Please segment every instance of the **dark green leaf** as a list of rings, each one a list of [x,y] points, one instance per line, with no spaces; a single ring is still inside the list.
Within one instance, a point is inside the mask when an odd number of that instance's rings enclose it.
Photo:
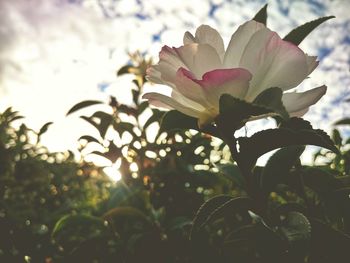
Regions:
[[[128,115],[137,116],[137,110],[135,108],[131,107],[128,106],[124,104],[120,104],[118,107],[118,111],[121,112],[128,114]]]
[[[147,101],[145,101],[141,103],[138,107],[138,115],[140,115],[149,105]]]
[[[165,114],[165,113],[161,111],[156,109],[152,109],[153,113],[145,123],[143,126],[143,129],[145,129],[153,123],[156,122],[161,122],[163,117]]]
[[[101,138],[104,138],[109,127],[112,124],[113,120],[113,116],[106,113],[100,111],[95,113],[91,116],[90,117],[84,116],[80,116],[80,118],[81,118],[88,122],[98,130],[100,134]],[[99,119],[99,123],[94,120],[95,118]]]
[[[192,129],[199,130],[197,123],[197,119],[193,117],[191,117],[180,112],[175,110],[173,110],[166,113],[165,113],[161,121],[160,130],[161,132],[175,130],[188,129]]]
[[[292,43],[296,45],[299,45],[308,34],[309,34],[318,26],[329,19],[334,18],[336,17],[334,16],[326,16],[328,17],[323,17],[309,22],[296,28],[289,33],[284,37],[284,40]]]
[[[315,130],[311,128],[303,129],[309,123],[305,121],[299,121],[292,118],[290,123],[295,123],[300,126],[295,126],[293,130],[291,124],[285,124],[277,129],[270,129],[259,132],[248,138],[242,137],[238,139],[240,149],[241,159],[249,169],[253,167],[257,159],[264,154],[272,150],[288,146],[303,145],[313,145],[322,147],[330,150],[336,153],[340,152],[334,145],[333,141],[330,138],[323,130]]]
[[[90,118],[97,118],[101,120],[106,118],[107,119],[111,119],[112,117],[112,115],[103,111],[97,111],[91,115]]]
[[[80,116],[80,118],[86,121],[96,128],[98,127],[98,124],[93,120],[89,118],[91,117],[84,116]]]
[[[335,128],[332,132],[332,140],[334,141],[335,145],[337,145],[339,148],[342,144],[342,138],[339,131],[336,129]]]
[[[10,107],[6,108],[6,110],[1,114],[6,118],[7,118],[16,113],[14,112],[16,111],[12,111],[12,107]]]
[[[293,166],[299,159],[305,148],[305,146],[289,146],[291,147],[282,148],[272,155],[266,164],[261,177],[261,187],[267,192],[272,191],[277,184],[283,181]]]
[[[235,131],[239,129],[244,125],[247,120],[253,116],[257,116],[267,114],[273,111],[264,107],[249,103],[239,99],[233,97],[227,94],[223,94],[220,98],[220,114],[217,119],[217,120],[222,128],[226,129],[226,132],[230,133]]]
[[[90,118],[92,120],[95,118],[101,119],[100,120],[99,124],[96,123],[97,126],[95,126],[99,132],[102,138],[104,138],[109,127],[112,124],[113,120],[113,116],[105,112],[101,111],[98,111],[91,115]]]
[[[39,137],[48,130],[49,126],[53,124],[53,122],[48,122],[44,124],[40,129],[38,133],[38,137]]]
[[[102,226],[104,225],[103,221],[99,218],[87,215],[68,215],[63,217],[56,223],[52,232],[52,236],[55,238],[62,231],[66,229],[64,228],[71,227],[75,227],[78,225],[88,225],[91,223],[96,223]]]
[[[289,118],[289,115],[284,106],[282,102],[282,98],[283,92],[280,88],[274,87],[265,90],[257,96],[253,102],[253,103],[271,110],[274,112],[278,113],[282,118],[287,119]]]
[[[312,240],[311,241],[310,255],[308,261],[311,263],[327,263],[331,262],[344,263],[348,263],[349,259],[350,236],[336,230],[330,226],[324,223],[317,219],[310,219],[311,224],[312,228],[311,236]]]
[[[207,201],[199,210],[195,218],[191,234],[192,237],[197,232],[210,221],[214,220],[221,217],[228,213],[231,214],[238,211],[243,211],[247,213],[250,208],[252,207],[252,203],[250,198],[241,196],[242,197],[235,197],[235,198],[228,196],[223,195],[221,196],[215,197]]]
[[[122,74],[127,74],[131,73],[131,70],[135,68],[134,67],[130,65],[126,65],[122,67],[117,71],[117,76],[124,75]]]
[[[55,241],[69,251],[70,251],[84,241],[93,238],[107,234],[108,229],[104,223],[102,219],[92,216],[86,215],[68,215],[61,218],[56,224],[52,232],[52,236]]]
[[[266,25],[267,19],[267,8],[268,4],[265,4],[254,17],[252,20],[254,20],[258,22],[263,23],[265,25]]]
[[[233,197],[228,195],[219,195],[212,198],[207,201],[199,208],[193,221],[193,226],[191,232],[191,236],[204,224],[212,212],[220,206],[228,201],[233,199]]]
[[[118,122],[120,123],[115,123],[114,125],[114,129],[119,132],[120,136],[121,135],[125,132],[129,132],[132,136],[137,137],[137,136],[134,131],[133,128],[134,130],[134,125],[130,123],[126,122]]]
[[[112,141],[109,142],[108,151],[106,152],[95,151],[91,152],[91,154],[95,154],[105,158],[109,160],[113,163],[115,163],[118,158],[122,156],[121,149],[116,146]]]
[[[302,213],[293,211],[286,214],[285,218],[282,222],[282,224],[279,230],[287,239],[290,243],[301,242],[305,245],[304,241],[308,241],[311,237],[311,225],[309,221]]]
[[[7,121],[12,122],[19,119],[23,119],[25,117],[17,115],[12,117]]]
[[[140,93],[140,91],[138,90],[133,89],[132,92],[133,102],[136,104],[134,105],[138,105]],[[137,84],[140,88],[139,83],[135,80],[134,79],[135,83],[137,83],[139,84]]]
[[[340,188],[342,185],[341,181],[337,180],[335,176],[323,169],[316,167],[307,167],[309,168],[303,170],[303,173],[302,173],[305,185],[318,193],[322,194],[323,193],[328,193],[335,190],[336,189]]]
[[[241,188],[244,187],[245,183],[244,177],[242,175],[240,170],[237,165],[231,163],[229,164],[216,164],[216,166],[222,174],[234,181],[234,182],[237,186]]]
[[[286,121],[281,122],[279,127],[284,128],[286,128],[298,131],[299,130],[311,130],[313,129],[311,123],[301,118],[292,117]]]
[[[81,140],[86,140],[88,143],[93,142],[100,143],[99,140],[89,135],[86,135],[82,136],[78,139]]]
[[[350,118],[345,118],[343,119],[338,121],[333,124],[335,125],[350,125]]]
[[[74,112],[83,108],[84,108],[94,105],[101,104],[104,102],[93,100],[88,100],[80,102],[75,105],[68,111],[66,115],[68,115]]]

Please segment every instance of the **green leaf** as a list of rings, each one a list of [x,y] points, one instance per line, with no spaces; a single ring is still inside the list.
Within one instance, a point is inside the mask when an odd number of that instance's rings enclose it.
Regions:
[[[279,126],[279,127],[284,128],[286,128],[294,130],[311,130],[313,129],[311,123],[301,118],[294,117],[292,118],[291,118],[286,121],[281,122]]]
[[[108,234],[108,229],[104,223],[102,219],[92,216],[86,215],[68,215],[61,218],[56,224],[52,232],[52,238],[66,250],[71,251],[80,244],[85,241],[96,237]]]
[[[40,129],[37,135],[38,137],[38,138],[48,130],[49,126],[53,124],[53,122],[48,122],[44,124]]]
[[[311,225],[309,221],[302,213],[294,211],[287,213],[285,218],[282,222],[282,224],[279,228],[279,230],[287,239],[290,243],[293,243],[300,242],[305,245],[304,241],[308,241],[311,237]]]
[[[152,109],[153,114],[150,116],[143,126],[143,129],[145,129],[153,123],[156,122],[161,122],[163,117],[166,113],[165,113],[161,111],[156,109]]]
[[[80,118],[81,118],[89,123],[93,126],[99,131],[101,138],[104,138],[109,127],[112,124],[113,120],[113,116],[104,112],[100,111],[98,111],[89,117],[85,116],[80,116]],[[94,120],[95,118],[99,119],[99,123]]]
[[[324,131],[317,129],[312,129],[310,123],[304,120],[296,118],[291,118],[289,122],[286,122],[277,129],[269,129],[256,133],[249,138],[244,137],[238,138],[242,163],[244,163],[250,170],[254,165],[259,157],[268,152],[283,147],[299,145],[313,145],[322,147],[330,150],[338,154],[339,150],[335,147],[334,143]]]
[[[137,137],[137,136],[134,131],[134,125],[128,122],[121,122],[117,123],[114,123],[114,129],[119,132],[120,136],[121,135],[125,132],[129,132],[133,137]]]
[[[243,127],[246,121],[253,116],[257,116],[266,114],[272,112],[272,110],[258,105],[252,104],[236,98],[228,94],[223,94],[220,98],[220,114],[217,118],[217,122],[221,123],[221,127],[227,130],[225,131],[230,133],[235,131]]]
[[[113,163],[115,163],[116,162],[118,158],[122,156],[121,149],[116,146],[113,142],[114,141],[109,141],[108,151],[106,152],[94,151],[89,154],[95,154],[105,158],[109,160]]]
[[[89,117],[91,118],[89,119],[98,118],[100,119],[100,123],[95,126],[99,132],[102,138],[104,138],[109,127],[112,123],[113,121],[113,117],[112,115],[102,111],[98,111]]]
[[[136,109],[132,107],[130,107],[124,104],[122,104],[118,105],[118,109],[117,107],[118,112],[122,112],[127,114],[128,115],[137,116],[137,109]]]
[[[138,105],[140,94],[140,92],[138,88],[138,90],[132,89],[132,93],[133,101],[135,104],[136,105]],[[140,86],[141,87],[139,83],[137,80],[132,80],[136,83],[137,83],[139,84],[137,84],[140,89]]]
[[[283,40],[290,42],[296,45],[299,45],[306,37],[309,34],[317,27],[324,22],[332,18],[335,18],[335,16],[328,16],[326,17],[319,18],[317,19],[309,22],[296,28],[286,35]]]
[[[343,263],[347,263],[349,260],[348,253],[349,255],[350,240],[350,236],[341,232],[337,230],[317,219],[310,219],[311,225],[312,226],[311,239],[310,258],[312,263],[327,263],[332,262]]]
[[[120,75],[132,73],[132,71],[131,73],[132,69],[136,68],[135,67],[131,65],[126,65],[122,67],[117,71],[117,76],[121,76]]]
[[[292,146],[283,148],[274,153],[269,159],[265,166],[265,167],[261,176],[261,183],[260,181],[261,186],[264,191],[268,192],[272,191],[277,184],[283,181],[293,166],[299,159],[301,155],[305,150],[305,146]]]
[[[89,135],[83,135],[85,136],[81,136],[78,140],[86,140],[88,143],[93,142],[99,143],[101,142],[97,139]]]
[[[199,208],[193,221],[193,224],[190,237],[191,238],[194,233],[205,223],[208,217],[215,209],[228,201],[233,199],[233,197],[228,195],[218,195],[208,200]]]
[[[93,100],[88,100],[80,102],[75,105],[67,112],[66,116],[67,116],[72,113],[86,107],[88,107],[94,105],[101,104],[104,102]]]
[[[165,132],[173,130],[190,129],[192,129],[199,130],[197,122],[197,118],[191,117],[180,112],[175,110],[171,110],[164,114],[164,115],[161,121],[160,130],[161,132]]]
[[[221,195],[211,199],[204,203],[198,211],[193,223],[193,227],[191,233],[191,238],[193,238],[196,233],[210,221],[219,218],[227,213],[231,214],[238,211],[243,211],[247,212],[252,206],[251,198],[242,196],[238,197],[233,197],[225,195]]]
[[[227,164],[216,164],[215,166],[219,169],[220,173],[220,174],[224,175],[231,180],[233,180],[236,185],[240,188],[243,188],[245,184],[245,181],[238,166],[231,163]]]
[[[342,144],[342,138],[339,131],[337,129],[333,129],[332,134],[332,140],[334,141],[335,145],[337,145],[339,148]]]
[[[265,25],[266,25],[267,19],[267,8],[268,4],[265,4],[254,17],[252,20],[254,20],[258,22],[263,23]]]
[[[343,119],[338,121],[333,124],[334,125],[350,125],[350,118],[345,118]]]
[[[139,105],[137,111],[138,111],[138,115],[140,115],[142,112],[143,114],[143,112],[149,105],[150,104],[146,101],[145,101],[140,104]]]
[[[284,106],[282,102],[282,98],[283,92],[280,88],[274,87],[267,89],[262,92],[257,96],[253,102],[253,103],[271,110],[281,116],[282,118],[287,119],[289,118],[289,115]]]
[[[18,115],[12,117],[7,121],[12,122],[16,120],[22,119],[25,117]]]
[[[91,117],[84,116],[80,116],[80,118],[84,120],[96,128],[98,127],[98,124],[93,120],[89,118]]]
[[[340,181],[332,174],[323,169],[316,167],[307,167],[309,168],[303,170],[303,173],[302,173],[305,185],[310,188],[316,192],[320,194],[328,194],[336,189],[338,189],[342,186],[342,182]]]

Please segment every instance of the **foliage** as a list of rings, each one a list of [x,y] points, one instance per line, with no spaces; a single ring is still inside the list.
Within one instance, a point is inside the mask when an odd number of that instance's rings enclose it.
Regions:
[[[100,187],[108,183],[101,174],[100,169],[88,163],[75,161],[73,153],[49,153],[47,149],[40,145],[40,137],[51,124],[45,124],[38,133],[28,128],[23,123],[16,129],[14,123],[22,117],[15,111],[9,108],[0,114],[0,227],[0,262],[23,262],[26,255],[28,262],[43,262],[46,257],[48,259],[57,252],[55,247],[51,240],[50,234],[56,221],[65,214],[80,213],[86,213],[90,214],[94,212],[96,204],[107,197],[107,191],[105,187]]]
[[[220,98],[220,113],[213,124],[203,127],[198,126],[197,119],[175,111],[164,112],[150,107],[141,97],[144,86],[148,85],[145,77],[147,67],[153,62],[133,53],[131,59],[132,63],[121,68],[116,75],[133,74],[132,103],[125,105],[112,96],[108,102],[91,100],[79,102],[66,113],[71,116],[93,105],[103,105],[105,109],[79,117],[94,127],[98,135],[85,134],[79,139],[83,146],[81,153],[102,157],[110,161],[112,169],[121,173],[121,180],[112,185],[98,168],[81,160],[76,162],[72,153],[50,153],[40,145],[40,136],[50,127],[49,122],[37,133],[23,125],[16,130],[11,124],[21,116],[9,109],[0,115],[0,159],[0,196],[0,225],[2,229],[0,259],[6,262],[22,262],[28,254],[27,262],[126,262],[179,262],[273,262],[308,263],[347,262],[347,250],[350,244],[350,149],[348,141],[335,128],[331,138],[322,130],[314,129],[310,123],[300,118],[289,118],[281,100],[282,92],[278,87],[273,87],[260,94],[251,104],[225,94]],[[265,114],[274,117],[277,124],[275,128],[257,132],[249,137],[236,137],[236,131],[244,126],[246,121]],[[298,44],[317,26],[331,17],[325,17],[300,26],[287,35],[287,41]],[[315,162],[313,166],[302,165],[300,159],[307,145],[316,145],[324,148],[315,154]],[[263,168],[256,165],[257,158],[272,150],[276,150]],[[267,21],[266,5],[253,18],[263,23]],[[336,125],[349,125],[345,118]]]

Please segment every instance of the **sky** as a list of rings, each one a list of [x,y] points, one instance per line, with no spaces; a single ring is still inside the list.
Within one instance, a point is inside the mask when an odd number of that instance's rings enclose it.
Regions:
[[[199,25],[207,24],[217,29],[223,37],[226,44],[239,25],[253,17],[266,1],[222,0],[174,0],[170,1],[158,0],[0,0],[0,112],[10,105],[27,118],[23,121],[30,127],[37,130],[45,123],[51,121],[55,122],[42,137],[42,143],[52,151],[76,150],[78,144],[77,139],[82,135],[94,132],[89,125],[79,118],[79,114],[66,117],[66,112],[76,103],[86,99],[108,100],[109,95],[113,95],[123,102],[131,99],[125,91],[130,85],[130,76],[116,77],[116,70],[129,61],[127,52],[139,51],[156,59],[162,45],[181,46],[184,31],[194,32]],[[330,131],[334,122],[343,117],[350,117],[350,104],[343,101],[350,96],[350,1],[344,0],[310,0],[306,1],[290,0],[270,0],[268,8],[268,27],[284,36],[295,27],[322,16],[335,15],[336,19],[330,20],[315,30],[300,46],[308,55],[317,55],[320,63],[317,69],[297,89],[304,90],[325,84],[329,87],[327,93],[304,117],[312,123],[315,128],[321,128]],[[267,121],[250,124],[252,133],[258,127],[268,127]],[[342,132],[350,135],[350,130],[342,127]]]

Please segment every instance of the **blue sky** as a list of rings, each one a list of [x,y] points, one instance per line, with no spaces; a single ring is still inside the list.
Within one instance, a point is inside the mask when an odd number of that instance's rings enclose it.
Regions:
[[[130,84],[130,76],[116,78],[115,73],[117,68],[128,62],[127,52],[138,50],[156,58],[162,45],[177,46],[181,45],[183,33],[187,30],[193,32],[201,24],[208,24],[219,30],[227,44],[231,35],[240,24],[249,19],[262,7],[265,1],[221,0],[174,0],[170,1],[154,0],[1,0],[0,4],[0,111],[11,105],[27,117],[25,121],[29,126],[38,129],[46,122],[54,120],[54,124],[43,137],[43,143],[53,150],[58,151],[77,148],[77,137],[85,133],[93,132],[88,125],[78,119],[78,115],[66,118],[65,114],[72,105],[84,99],[98,99],[107,100],[109,94],[126,101],[131,98],[119,87],[127,88]],[[315,127],[330,130],[334,121],[350,114],[350,104],[342,101],[350,96],[350,17],[348,13],[350,2],[345,0],[324,1],[268,0],[268,26],[282,36],[300,24],[325,15],[335,15],[336,19],[330,20],[316,30],[300,45],[307,54],[319,56],[320,65],[298,89],[303,90],[326,84],[328,88],[328,92],[317,105],[313,106],[305,116]],[[258,124],[251,124],[251,131],[255,130]]]

